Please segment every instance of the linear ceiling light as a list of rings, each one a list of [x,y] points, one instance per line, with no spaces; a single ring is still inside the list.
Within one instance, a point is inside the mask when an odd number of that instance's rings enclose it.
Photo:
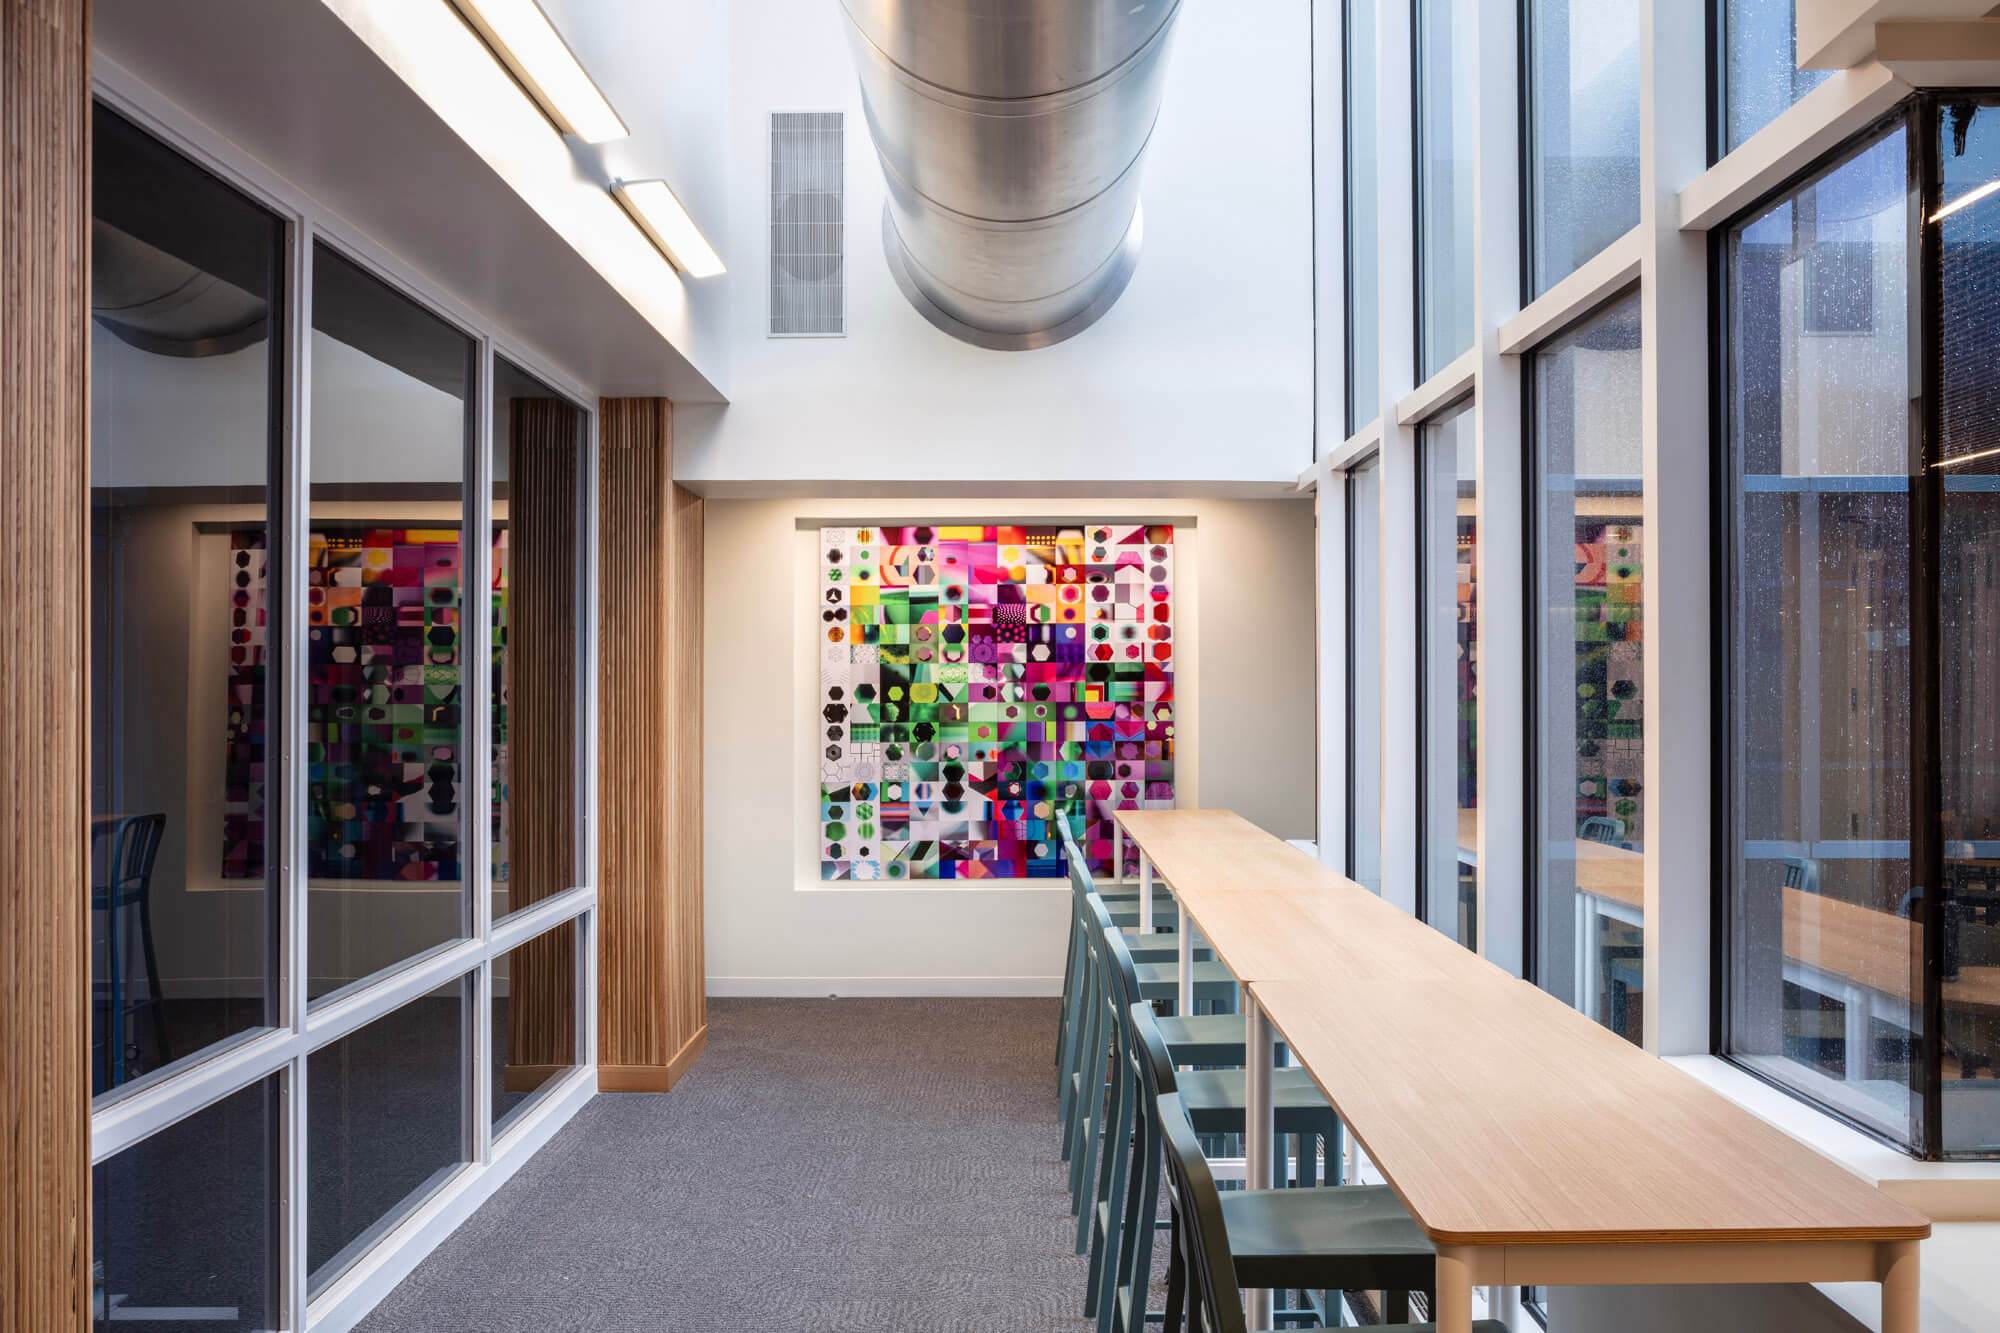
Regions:
[[[641,228],[677,268],[693,278],[706,278],[725,273],[725,265],[667,184],[663,180],[620,181],[613,181],[612,190]]]
[[[593,145],[627,137],[630,132],[579,62],[535,0],[454,0],[455,5],[561,130]]]
[[[2000,180],[1990,181],[1963,194],[1934,213],[1930,220],[1935,223],[2000,190]]]

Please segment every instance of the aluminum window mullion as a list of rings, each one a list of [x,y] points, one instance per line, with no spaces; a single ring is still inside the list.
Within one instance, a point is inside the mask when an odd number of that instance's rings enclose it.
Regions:
[[[497,924],[487,948],[490,957],[497,960],[513,950],[570,920],[592,911],[596,904],[595,890],[585,887],[578,887],[549,897],[505,918]]]
[[[154,1086],[96,1113],[92,1118],[90,1147],[93,1166],[106,1161],[151,1135],[271,1075],[284,1071],[297,1053],[298,1034],[285,1028],[250,1032],[223,1044],[209,1057]]]
[[[491,939],[493,884],[491,806],[493,793],[492,606],[493,395],[495,354],[492,339],[482,336],[473,347],[472,414],[464,467],[460,676],[464,798],[461,802],[462,879],[469,894],[469,935],[484,945]],[[466,1159],[481,1164],[491,1160],[492,1134],[493,959],[490,949],[481,949],[485,956],[465,1002],[472,1007],[466,1021],[463,1152]]]
[[[307,1236],[308,1129],[305,1036],[309,1004],[309,931],[307,738],[309,630],[305,596],[311,516],[311,421],[313,282],[317,219],[308,211],[300,214],[293,225],[286,318],[287,436],[280,461],[281,495],[275,541],[266,539],[267,552],[275,552],[277,578],[267,578],[267,588],[275,588],[279,623],[266,640],[277,644],[277,762],[267,754],[267,773],[277,774],[282,988],[280,1019],[290,1038],[290,1054],[280,1079],[275,1214],[279,1224],[273,1247],[278,1255],[277,1307],[283,1329],[303,1330],[308,1297]]]
[[[315,1050],[351,1033],[477,967],[487,956],[487,947],[477,940],[463,940],[438,946],[372,982],[329,1003],[323,1000],[308,1016],[304,1031],[308,1050]]]

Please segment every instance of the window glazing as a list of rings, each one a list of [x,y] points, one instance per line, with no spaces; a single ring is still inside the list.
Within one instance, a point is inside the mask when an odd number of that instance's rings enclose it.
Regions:
[[[1474,315],[1473,157],[1475,100],[1477,0],[1416,0],[1415,17],[1418,51],[1416,68],[1417,124],[1416,210],[1419,234],[1417,287],[1418,381],[1427,380],[1472,346]]]
[[[1539,295],[1639,223],[1639,5],[1637,0],[1531,0],[1526,9],[1530,144],[1526,190],[1530,244],[1528,297]]]
[[[1726,416],[1730,805],[1726,812],[1731,885],[1727,1049],[1736,1059],[1903,1143],[1913,1140],[1917,1113],[1912,1064],[1919,1039],[1922,927],[1911,875],[1911,463],[1914,396],[1908,322],[1911,264],[1907,133],[1897,125],[1726,233]]]
[[[1420,745],[1418,806],[1422,839],[1419,854],[1418,902],[1427,922],[1471,949],[1477,944],[1479,606],[1476,577],[1478,549],[1478,499],[1474,421],[1468,405],[1424,425],[1419,434],[1417,575],[1419,580]]]
[[[1379,242],[1378,88],[1376,74],[1376,0],[1345,0],[1344,17],[1346,192],[1347,407],[1346,434],[1352,435],[1379,415]]]
[[[1531,365],[1534,543],[1528,564],[1534,583],[1534,844],[1532,884],[1538,933],[1535,953],[1538,984],[1634,1041],[1641,1040],[1644,937],[1643,866],[1646,825],[1643,581],[1646,569],[1643,520],[1640,309],[1635,293],[1535,352]]]

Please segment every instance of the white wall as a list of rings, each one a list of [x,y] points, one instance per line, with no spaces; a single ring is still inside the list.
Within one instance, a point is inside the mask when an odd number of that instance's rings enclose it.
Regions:
[[[819,883],[816,858],[817,528],[823,523],[1083,517],[1176,521],[1177,685],[1181,707],[1177,779],[1182,804],[1232,808],[1283,838],[1312,838],[1314,830],[1313,512],[1306,500],[711,499],[706,508],[705,781],[706,950],[711,994],[1055,994],[1062,979],[1068,908],[1067,881],[996,887],[882,887]]]
[[[1177,23],[1161,113],[1143,165],[1144,249],[1131,285],[1103,320],[1071,341],[1032,352],[992,352],[960,343],[932,327],[903,298],[888,273],[881,238],[883,176],[865,125],[841,7],[835,0],[763,0],[731,7],[728,37],[730,406],[683,407],[676,415],[678,479],[700,490],[724,481],[1290,481],[1312,460],[1313,337],[1310,64],[1305,0],[1244,6],[1188,0]],[[774,110],[846,110],[847,338],[774,340],[766,337],[768,116]]]
[[[728,0],[647,0],[643,3],[608,3],[604,0],[540,0],[541,6],[632,133],[629,138],[595,146],[572,141],[569,148],[599,180],[665,179],[733,273],[731,279],[683,281],[692,340],[714,363],[711,377],[727,388],[730,285],[756,284],[759,271],[733,248],[728,222],[730,170],[753,171],[756,159],[733,158],[725,127],[729,62],[722,56],[729,38]]]

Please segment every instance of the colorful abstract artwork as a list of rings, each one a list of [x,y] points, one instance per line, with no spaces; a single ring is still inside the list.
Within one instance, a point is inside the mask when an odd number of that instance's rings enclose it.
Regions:
[[[1615,821],[1620,835],[1612,841],[1637,842],[1644,838],[1638,822],[1644,803],[1639,799],[1644,773],[1642,679],[1641,531],[1637,523],[1580,515],[1575,520],[1574,574],[1576,678],[1577,822],[1603,817]]]
[[[310,879],[416,883],[458,880],[462,874],[459,825],[461,804],[460,543],[456,528],[332,526],[310,535],[307,598],[307,872]],[[262,528],[231,533],[232,643],[224,775],[223,878],[261,876],[266,835],[264,700],[267,648],[268,565]],[[495,644],[504,643],[504,532],[495,531]],[[505,717],[495,716],[495,791],[505,791]]]
[[[1114,808],[1170,808],[1174,802],[1174,548],[1172,527],[1087,523],[1076,526],[924,526],[825,528],[820,531],[820,715],[819,837],[823,880],[1057,878],[1067,874],[1056,818],[1067,817],[1095,874],[1110,869]]]

